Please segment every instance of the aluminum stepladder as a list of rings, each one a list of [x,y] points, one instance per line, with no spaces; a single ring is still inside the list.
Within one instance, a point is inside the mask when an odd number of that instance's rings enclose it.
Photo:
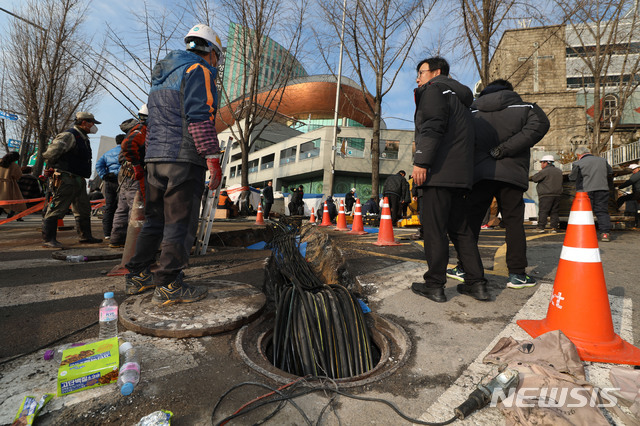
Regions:
[[[206,254],[213,222],[216,213],[218,201],[222,186],[222,179],[220,185],[215,190],[207,189],[207,198],[204,209],[202,210],[199,227],[196,239],[196,244],[194,252],[194,256],[198,256]],[[229,159],[233,137],[229,137],[227,144],[222,154],[221,169],[223,178]]]

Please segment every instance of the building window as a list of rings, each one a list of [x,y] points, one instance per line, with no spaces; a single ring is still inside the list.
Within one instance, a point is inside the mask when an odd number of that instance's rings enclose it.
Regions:
[[[230,178],[234,178],[236,174],[236,167],[234,166],[235,167],[231,167],[230,172]]]
[[[361,138],[338,138],[338,148],[341,155],[343,156],[359,158],[364,158],[365,139]]]
[[[399,141],[395,140],[380,140],[380,158],[383,159],[398,160],[399,145]]]
[[[618,113],[618,96],[611,94],[609,94],[604,97],[603,104],[603,119],[608,121],[615,118]]]
[[[254,173],[258,171],[259,160],[257,159],[248,162],[248,167],[249,173]]]
[[[297,147],[291,147],[280,151],[280,160],[279,164],[281,165],[285,165],[289,163],[295,162],[296,158]]]
[[[274,167],[275,154],[271,154],[264,157],[263,158],[262,156],[260,169],[262,170],[272,168]]]
[[[300,144],[300,150],[299,159],[301,160],[309,158],[318,157],[320,153],[320,144],[321,140],[319,138],[317,139]]]

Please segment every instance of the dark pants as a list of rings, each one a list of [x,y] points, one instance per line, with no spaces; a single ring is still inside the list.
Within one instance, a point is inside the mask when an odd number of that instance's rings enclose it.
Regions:
[[[545,196],[539,197],[539,201],[538,205],[539,209],[538,228],[541,229],[545,229],[547,222],[547,217],[551,218],[550,219],[550,225],[551,229],[557,229],[559,224],[559,205],[561,196]]]
[[[111,234],[114,216],[116,210],[118,206],[118,189],[119,185],[117,181],[116,182],[104,181],[103,191],[105,199],[105,206],[102,221],[104,237],[109,237]]]
[[[140,273],[154,262],[157,249],[161,249],[157,270],[154,274],[154,284],[161,286],[171,283],[188,264],[189,252],[195,240],[197,229],[200,203],[205,177],[205,168],[189,163],[148,163],[146,178],[145,222],[137,240],[135,254],[126,265],[131,273]]]
[[[269,218],[270,211],[272,207],[273,203],[265,202],[263,206],[264,209],[263,214],[264,218],[267,219]]]
[[[130,212],[133,206],[133,202],[140,187],[139,182],[132,178],[126,177],[123,181],[120,189],[117,208],[114,214],[112,230],[111,231],[111,243],[124,243],[126,239],[126,235],[128,226]]]
[[[400,196],[392,193],[385,193],[384,196],[388,198],[390,211],[392,220],[393,226],[397,226],[397,222],[402,214],[402,206],[400,200]]]
[[[446,271],[449,259],[449,245],[447,233],[464,265],[466,275],[464,280],[468,284],[473,284],[479,282],[485,282],[483,267],[475,238],[469,227],[466,214],[467,210],[467,202],[465,195],[468,191],[453,188],[439,187],[427,187],[422,190],[422,206],[420,210],[420,217],[423,230],[425,255],[429,268],[424,275],[425,284],[429,287],[443,287],[446,282]]]
[[[482,180],[474,185],[469,196],[469,224],[477,243],[479,236],[482,222],[488,208],[490,208],[493,197],[496,198],[502,218],[502,223],[505,228],[505,238],[507,247],[506,260],[509,273],[514,274],[524,274],[527,266],[526,249],[526,238],[524,228],[524,211],[523,190],[517,186],[504,182],[488,180]],[[465,273],[468,268],[460,258]]]
[[[593,212],[597,219],[598,230],[602,233],[610,233],[611,229],[611,223],[608,210],[609,196],[609,191],[605,190],[601,190],[588,192],[588,193],[592,206]]]
[[[82,177],[64,172],[61,176],[61,182],[59,187],[55,189],[44,217],[46,219],[53,217],[61,220],[66,215],[70,206],[76,219],[83,220],[90,220],[91,207],[86,187],[86,180]]]
[[[638,193],[632,192],[634,193],[624,195],[619,197],[618,198],[616,202],[618,210],[625,202],[630,201],[636,201],[636,202],[640,200],[640,193]]]

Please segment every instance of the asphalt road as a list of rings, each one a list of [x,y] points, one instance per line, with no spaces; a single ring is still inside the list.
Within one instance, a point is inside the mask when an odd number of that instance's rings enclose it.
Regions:
[[[478,359],[500,335],[520,335],[513,323],[517,314],[544,318],[565,234],[528,235],[528,272],[540,282],[537,287],[519,290],[505,289],[504,230],[483,231],[479,245],[494,302],[483,303],[456,293],[456,280],[449,280],[446,291],[449,301],[440,305],[412,293],[408,287],[426,271],[421,245],[407,238],[413,230],[395,230],[402,244],[393,248],[373,246],[374,235],[360,237],[327,230],[345,260],[348,278],[361,285],[371,310],[401,326],[410,339],[411,350],[401,366],[390,376],[347,391],[359,396],[381,398],[391,401],[410,417],[442,421],[451,417],[446,400],[455,406],[462,394],[471,392]],[[0,424],[10,424],[24,396],[54,391],[56,367],[41,358],[46,348],[56,344],[97,337],[97,311],[104,291],[115,291],[118,302],[124,301],[123,278],[110,278],[103,274],[119,261],[109,260],[75,264],[51,259],[51,251],[40,247],[39,218],[30,216],[23,222],[0,226],[0,342],[0,385],[6,398],[0,404]],[[276,388],[277,384],[248,366],[236,351],[236,331],[200,338],[174,339],[145,336],[121,329],[121,335],[139,348],[142,355],[142,380],[130,397],[121,397],[113,384],[52,400],[37,421],[39,425],[91,424],[133,424],[154,410],[167,409],[174,413],[173,425],[210,424],[214,405],[226,391],[243,382],[256,382]],[[640,245],[640,232],[618,231],[610,243],[601,243],[602,262],[610,300],[624,307],[622,317],[613,317],[616,328],[623,324],[625,340],[640,342],[640,316],[637,306],[640,296],[637,275],[637,249]],[[299,410],[289,403],[268,424],[305,424],[305,415],[312,422],[321,417],[323,424],[410,424],[384,405],[341,396],[335,401],[322,392],[296,398]],[[261,288],[264,280],[264,263],[270,252],[227,248],[194,260],[186,276],[215,272],[216,278],[242,282]],[[231,392],[220,405],[216,421],[234,412],[243,404],[268,392],[265,388],[249,384]],[[468,421],[479,425],[503,419],[497,409],[487,408]],[[251,424],[267,416],[271,410],[265,407],[230,423]],[[75,231],[62,231],[61,240],[76,249],[85,249],[76,243]],[[93,223],[96,236],[101,234],[98,220]],[[251,228],[251,222],[226,226]],[[602,364],[594,367],[606,371],[612,365]],[[460,385],[462,379],[468,379],[472,385]],[[451,264],[455,263],[455,251],[451,250]],[[458,395],[451,389],[460,388]]]

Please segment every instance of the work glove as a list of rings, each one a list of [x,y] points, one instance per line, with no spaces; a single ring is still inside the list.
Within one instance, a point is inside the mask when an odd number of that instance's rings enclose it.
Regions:
[[[499,145],[490,150],[489,153],[494,159],[499,160],[505,157],[505,154],[503,148]]]
[[[144,170],[142,165],[138,164],[133,166],[134,172],[134,179],[138,181],[140,181],[144,179]]]
[[[220,162],[219,158],[210,158],[206,160],[207,164],[210,174],[209,186],[208,186],[210,190],[215,190],[220,185],[222,178],[222,171],[220,166]]]
[[[43,175],[46,177],[50,177],[53,176],[54,172],[54,168],[48,168],[43,171]]]

